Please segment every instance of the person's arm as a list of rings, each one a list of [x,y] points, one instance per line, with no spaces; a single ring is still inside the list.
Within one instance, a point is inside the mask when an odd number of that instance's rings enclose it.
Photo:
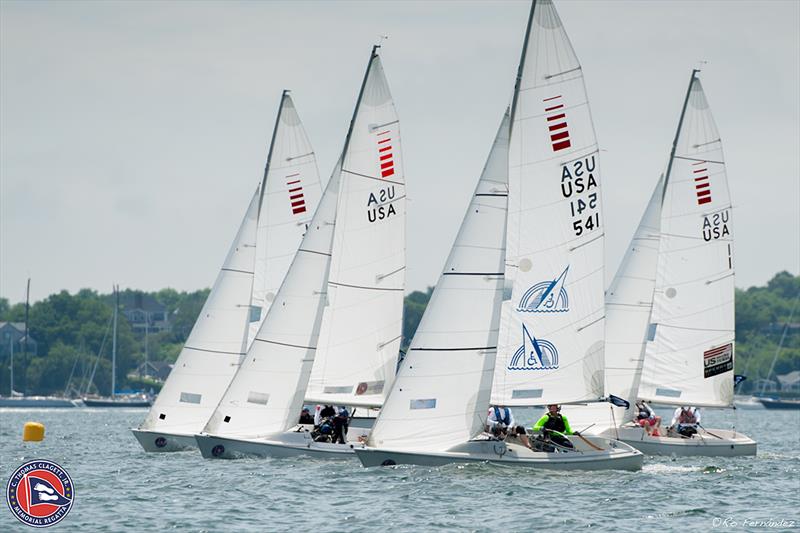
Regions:
[[[494,410],[490,407],[486,423],[490,430],[494,429],[495,425],[496,427],[497,422],[494,415]]]
[[[545,414],[536,422],[532,429],[535,433],[541,430],[546,422],[547,422],[548,416]]]
[[[649,404],[643,403],[644,406],[647,413],[648,413],[648,417],[655,417],[655,412]]]
[[[565,434],[568,435],[574,434],[571,428],[568,420],[566,416],[562,415],[562,419],[564,424],[565,430]]]
[[[510,428],[514,428],[515,426],[515,421],[513,413],[513,411],[509,408],[508,412],[509,414],[509,422],[508,427]]]
[[[696,423],[699,425],[701,421],[701,413],[699,409],[695,408],[695,415]]]

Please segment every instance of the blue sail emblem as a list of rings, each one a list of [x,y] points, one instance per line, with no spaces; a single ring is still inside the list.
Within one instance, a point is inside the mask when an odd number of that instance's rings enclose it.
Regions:
[[[558,368],[558,353],[556,347],[549,341],[542,339],[538,339],[531,334],[523,323],[523,343],[513,356],[508,366],[508,370],[549,370]]]
[[[527,290],[523,295],[517,308],[517,312],[549,313],[556,312],[565,312],[569,311],[569,303],[567,291],[564,286],[569,266],[567,266],[559,276],[554,280],[545,281],[537,283]]]

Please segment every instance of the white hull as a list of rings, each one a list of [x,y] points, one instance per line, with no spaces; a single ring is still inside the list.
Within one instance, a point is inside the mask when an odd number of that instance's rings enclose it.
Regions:
[[[193,434],[176,434],[138,429],[131,429],[132,432],[146,452],[173,452],[194,449],[198,447]]]
[[[380,449],[365,447],[356,447],[354,451],[365,467],[388,466],[400,464],[412,464],[426,466],[439,466],[452,463],[475,462],[487,462],[509,466],[553,470],[641,470],[644,456],[635,449],[621,442],[599,437],[585,437],[604,451],[595,450],[577,438],[571,439],[575,445],[575,451],[549,453],[533,451],[519,444],[508,444],[502,441],[480,440],[470,441],[445,452],[418,452]]]
[[[719,429],[701,430],[698,434],[691,438],[661,436],[657,437],[647,436],[644,430],[639,427],[624,427],[617,430],[609,430],[607,435],[612,436],[648,455],[674,456],[720,456],[724,457],[743,456],[756,456],[757,443],[742,433]]]
[[[738,409],[763,409],[764,405],[759,401],[759,399],[753,396],[738,396],[738,395],[734,397],[734,406]]]
[[[79,400],[57,397],[27,396],[19,397],[0,397],[0,408],[72,408],[81,406],[82,402]]]
[[[200,450],[203,457],[209,459],[234,459],[246,457],[265,457],[282,458],[302,456],[307,456],[320,459],[354,459],[353,448],[358,445],[357,441],[344,444],[336,444],[321,442],[314,442],[307,431],[301,431],[268,436],[270,438],[257,438],[251,439],[223,437],[201,434],[195,435],[196,443]]]

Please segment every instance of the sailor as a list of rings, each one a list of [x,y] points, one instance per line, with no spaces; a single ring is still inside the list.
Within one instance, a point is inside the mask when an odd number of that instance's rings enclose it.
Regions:
[[[554,443],[560,446],[568,448],[573,448],[574,446],[565,435],[579,435],[579,432],[573,432],[566,417],[560,413],[561,407],[556,404],[550,404],[547,411],[536,423],[532,428],[534,432],[543,432]]]
[[[489,408],[486,424],[488,432],[498,439],[502,439],[508,436],[516,436],[523,445],[530,448],[530,444],[524,427],[515,425],[514,417],[512,411],[506,406],[493,406]]]
[[[299,424],[314,424],[315,420],[311,415],[308,407],[303,407],[299,420]]]
[[[652,408],[643,400],[641,400],[636,402],[636,407],[638,411],[637,416],[637,423],[644,428],[648,435],[655,436],[660,436],[659,430],[661,421],[661,417],[656,415]]]
[[[329,405],[321,406],[323,405],[317,405],[315,409],[314,422],[314,426],[320,426],[323,421],[328,418],[335,416],[336,412],[333,406]]]
[[[697,407],[683,406],[675,410],[671,423],[671,428],[673,428],[682,436],[690,438],[697,433],[697,427],[699,426],[701,418],[699,410]]]
[[[338,412],[333,420],[334,432],[334,443],[346,444],[346,434],[348,430],[349,420],[349,412],[346,407],[340,407]]]

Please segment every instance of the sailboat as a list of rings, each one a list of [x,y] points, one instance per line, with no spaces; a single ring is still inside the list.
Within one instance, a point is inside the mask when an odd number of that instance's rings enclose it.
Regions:
[[[83,397],[83,405],[86,407],[99,408],[113,408],[117,407],[134,408],[149,407],[151,403],[150,399],[144,395],[118,395],[116,391],[116,366],[117,344],[117,334],[119,303],[119,288],[115,284],[114,289],[114,299],[112,345],[111,384],[111,396],[106,398],[98,397]]]
[[[141,425],[132,431],[145,450],[152,452],[173,451],[196,447],[194,434],[202,430],[226,389],[274,300],[321,195],[321,190],[315,155],[289,92],[284,90],[281,98],[263,177],[255,191],[207,300],[170,374],[152,408]]]
[[[244,362],[202,433],[196,437],[203,456],[226,458],[248,455],[279,457],[301,455],[330,458],[353,457],[352,445],[367,434],[370,420],[351,424],[345,444],[316,440],[309,427],[297,423],[304,401],[368,409],[381,407],[394,377],[401,338],[405,268],[404,231],[405,191],[400,144],[399,122],[376,45],[372,50],[339,163],[333,173],[312,224],[277,298],[282,304],[269,312]]]
[[[731,204],[720,138],[698,75],[693,69],[666,171],[658,182],[638,229],[608,294],[607,304],[608,340],[606,361],[608,377],[613,376],[616,381],[607,385],[611,393],[662,405],[687,405],[716,408],[733,408],[734,392],[734,273]],[[677,434],[650,435],[633,421],[636,411],[607,408],[605,413],[594,413],[578,407],[570,416],[595,426],[592,431],[617,438],[648,454],[667,455],[739,456],[756,454],[757,442],[735,430],[698,428],[698,434],[690,439]]]
[[[577,439],[573,447],[538,452],[515,442],[497,440],[483,431],[489,405],[524,405],[595,400],[602,398],[603,296],[603,232],[601,227],[597,153],[581,69],[552,2],[545,0],[532,3],[511,109],[501,125],[475,193],[443,271],[391,391],[365,445],[354,450],[365,466],[402,464],[440,465],[454,462],[479,461],[547,469],[640,469],[643,455],[626,444],[600,437]]]

